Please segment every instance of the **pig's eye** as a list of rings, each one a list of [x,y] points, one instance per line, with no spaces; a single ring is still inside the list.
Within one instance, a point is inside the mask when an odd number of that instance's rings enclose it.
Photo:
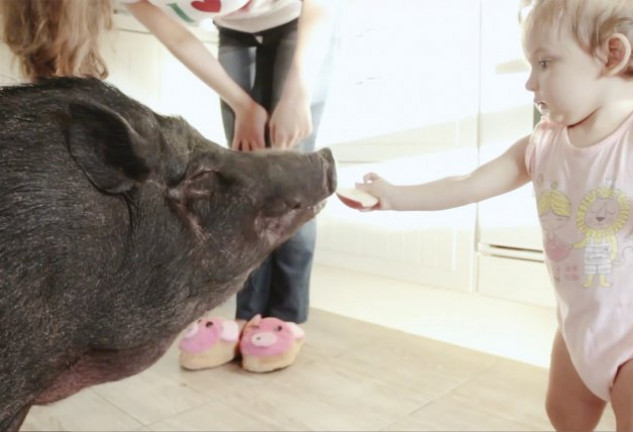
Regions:
[[[277,332],[281,332],[282,331],[282,327],[283,326],[280,325],[276,326],[274,330]]]
[[[208,329],[208,327],[212,327],[213,326],[213,322],[210,321],[205,324],[205,325]]]
[[[205,170],[201,171],[192,176],[190,180],[193,181],[198,180],[207,176],[213,173],[213,171],[209,170]]]
[[[217,171],[210,169],[203,169],[196,172],[189,174],[189,176],[186,180],[186,184],[194,184],[200,181],[205,181],[210,180],[217,178]]]

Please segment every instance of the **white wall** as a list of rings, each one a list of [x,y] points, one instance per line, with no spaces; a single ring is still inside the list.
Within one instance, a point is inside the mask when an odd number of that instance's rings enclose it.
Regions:
[[[117,13],[114,20],[116,28],[104,42],[103,52],[111,74],[106,80],[116,85],[127,94],[145,103],[160,113],[168,115],[180,115],[208,138],[225,146],[225,141],[220,112],[220,102],[216,93],[198,79],[167,51],[165,47],[130,15],[125,13]],[[197,28],[190,28],[214,54],[217,50],[217,33],[204,31]]]

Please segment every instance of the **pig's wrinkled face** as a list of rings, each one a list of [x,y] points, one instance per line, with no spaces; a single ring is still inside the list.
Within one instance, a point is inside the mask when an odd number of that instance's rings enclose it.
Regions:
[[[209,192],[209,199],[198,202],[194,208],[199,212],[202,229],[214,237],[207,238],[211,248],[219,246],[221,253],[252,255],[253,259],[258,259],[286,240],[304,223],[315,216],[322,207],[324,200],[334,191],[334,165],[330,152],[324,151],[308,156],[289,152],[283,153],[264,152],[254,153],[241,153],[230,151],[219,151],[216,169],[199,179]]]
[[[330,151],[326,149],[310,154],[302,154],[290,151],[281,152],[277,151],[239,152],[228,150],[193,133],[189,138],[193,143],[184,175],[167,193],[173,208],[183,216],[193,231],[212,253],[215,264],[231,263],[231,269],[239,273],[256,264],[281,243],[291,237],[300,226],[315,216],[322,207],[325,199],[334,192],[336,185],[335,164]]]

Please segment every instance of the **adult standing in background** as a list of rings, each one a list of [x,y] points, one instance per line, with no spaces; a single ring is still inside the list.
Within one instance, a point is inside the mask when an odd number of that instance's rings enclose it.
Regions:
[[[335,16],[341,0],[216,0],[196,1],[126,0],[129,11],[143,24],[189,69],[219,95],[222,101],[222,114],[227,141],[234,151],[251,151],[265,149],[312,151],[315,147],[316,136],[324,109],[335,38]],[[308,317],[310,280],[316,237],[316,224],[314,220],[304,225],[294,237],[274,251],[252,275],[237,296],[236,320],[242,324],[259,314],[297,323],[304,323]],[[217,59],[187,28],[188,24],[198,23],[211,18],[219,30],[219,53]]]

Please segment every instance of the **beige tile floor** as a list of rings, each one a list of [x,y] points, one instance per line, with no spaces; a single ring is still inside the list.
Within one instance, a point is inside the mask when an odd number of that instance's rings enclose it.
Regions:
[[[318,310],[312,310],[310,320],[306,325],[307,341],[296,363],[287,369],[269,374],[255,374],[243,371],[236,362],[215,369],[192,372],[180,370],[177,360],[178,350],[173,346],[162,359],[143,373],[124,380],[87,389],[65,400],[46,407],[33,407],[23,426],[22,431],[50,430],[95,431],[297,431],[306,430],[329,431],[473,431],[551,430],[543,406],[548,372],[541,368],[457,347]],[[609,410],[598,428],[613,431],[615,423]]]

